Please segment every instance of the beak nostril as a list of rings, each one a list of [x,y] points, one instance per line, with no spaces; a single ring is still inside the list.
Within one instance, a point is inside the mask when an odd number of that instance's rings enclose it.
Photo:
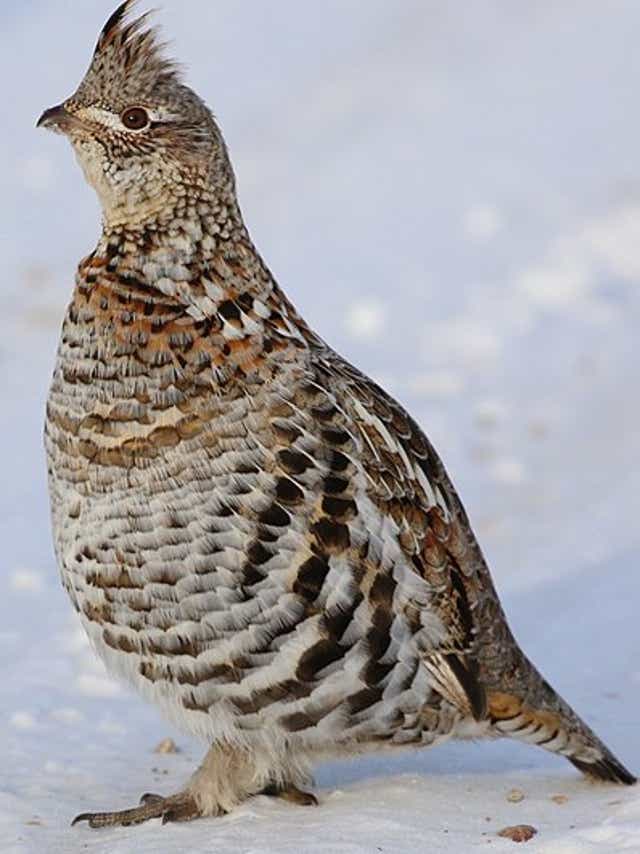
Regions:
[[[36,123],[36,127],[46,127],[57,126],[69,116],[63,105],[59,104],[44,111]]]

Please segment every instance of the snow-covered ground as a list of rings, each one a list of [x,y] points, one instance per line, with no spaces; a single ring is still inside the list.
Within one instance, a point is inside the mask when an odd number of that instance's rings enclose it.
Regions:
[[[214,107],[233,152],[244,209],[256,242],[288,292],[327,340],[382,382],[411,408],[438,446],[468,506],[517,635],[534,660],[633,771],[640,772],[640,525],[640,159],[638,3],[634,0],[426,2],[422,0],[326,0],[322,3],[198,0],[167,0],[160,18],[194,85]],[[106,0],[29,0],[0,6],[0,72],[5,84],[0,142],[2,297],[0,320],[0,673],[0,849],[4,852],[386,852],[510,851],[515,843],[495,836],[506,825],[527,823],[539,830],[524,850],[549,854],[640,852],[640,790],[589,785],[565,761],[513,743],[449,745],[427,752],[327,764],[317,771],[320,808],[302,810],[260,797],[224,819],[98,832],[68,824],[78,811],[131,805],[144,790],[174,791],[196,765],[202,748],[172,730],[152,709],[107,678],[87,647],[59,586],[50,543],[41,429],[42,411],[59,323],[77,260],[90,248],[98,229],[98,209],[64,141],[32,129],[39,112],[70,93],[83,72],[99,28],[112,9]],[[164,737],[173,736],[182,752],[156,755],[153,748]]]

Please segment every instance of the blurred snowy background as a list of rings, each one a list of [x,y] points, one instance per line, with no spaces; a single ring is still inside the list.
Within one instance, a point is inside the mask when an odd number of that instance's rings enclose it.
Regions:
[[[237,172],[242,206],[255,242],[290,297],[330,343],[406,403],[437,445],[464,499],[519,638],[533,659],[636,772],[640,770],[640,631],[638,620],[640,557],[640,112],[640,7],[635,0],[437,0],[327,0],[323,2],[166,0],[158,17],[193,86],[211,105],[225,133]],[[3,132],[0,136],[2,307],[0,315],[0,673],[0,831],[5,851],[145,850],[300,851],[303,832],[307,851],[347,852],[436,850],[468,851],[492,838],[494,851],[513,844],[492,837],[500,826],[526,819],[542,830],[526,850],[556,852],[640,850],[640,803],[635,793],[592,789],[555,758],[514,745],[454,746],[423,754],[326,766],[317,778],[327,803],[310,817],[260,799],[229,819],[190,828],[146,828],[103,835],[67,829],[67,820],[80,809],[127,806],[158,777],[161,792],[178,786],[200,749],[172,732],[187,754],[157,758],[150,750],[169,730],[154,710],[107,679],[85,644],[59,585],[51,548],[41,435],[42,411],[60,323],[78,259],[93,248],[99,228],[99,209],[64,140],[34,129],[39,112],[70,94],[80,80],[112,3],[101,0],[23,0],[0,7],[0,77],[3,81]],[[529,798],[516,807],[503,796],[515,780]],[[550,800],[557,789],[569,793],[562,817]]]

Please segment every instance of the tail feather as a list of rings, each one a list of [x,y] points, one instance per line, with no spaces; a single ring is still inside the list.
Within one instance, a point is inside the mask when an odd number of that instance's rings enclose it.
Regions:
[[[495,731],[501,735],[524,741],[565,756],[570,762],[587,776],[606,781],[631,785],[637,781],[634,775],[624,767],[592,731],[536,672],[539,681],[539,690],[526,702],[510,693],[494,692],[488,695],[488,713]]]
[[[597,761],[590,763],[577,758],[568,757],[572,764],[587,776],[608,782],[619,783],[627,785],[632,785],[637,782],[637,778],[630,772],[607,750],[608,755]]]

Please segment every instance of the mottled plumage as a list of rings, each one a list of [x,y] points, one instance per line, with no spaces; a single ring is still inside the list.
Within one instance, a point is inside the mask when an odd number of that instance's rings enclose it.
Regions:
[[[185,86],[143,18],[130,22],[126,2],[111,16],[98,41],[90,69],[74,96],[44,114],[40,123],[66,133],[103,206],[103,233],[94,252],[81,262],[63,328],[47,409],[46,436],[55,547],[63,583],[98,653],[111,671],[127,680],[185,729],[206,740],[210,752],[184,791],[170,798],[147,796],[140,807],[120,813],[84,815],[94,825],[219,814],[259,791],[281,793],[301,803],[314,800],[300,791],[316,758],[403,745],[427,746],[448,738],[508,735],[562,754],[589,775],[629,784],[634,778],[536,672],[510,634],[486,565],[459,500],[433,447],[402,407],[329,348],[297,314],[256,252],[239,212],[232,171],[221,134],[204,102]]]

